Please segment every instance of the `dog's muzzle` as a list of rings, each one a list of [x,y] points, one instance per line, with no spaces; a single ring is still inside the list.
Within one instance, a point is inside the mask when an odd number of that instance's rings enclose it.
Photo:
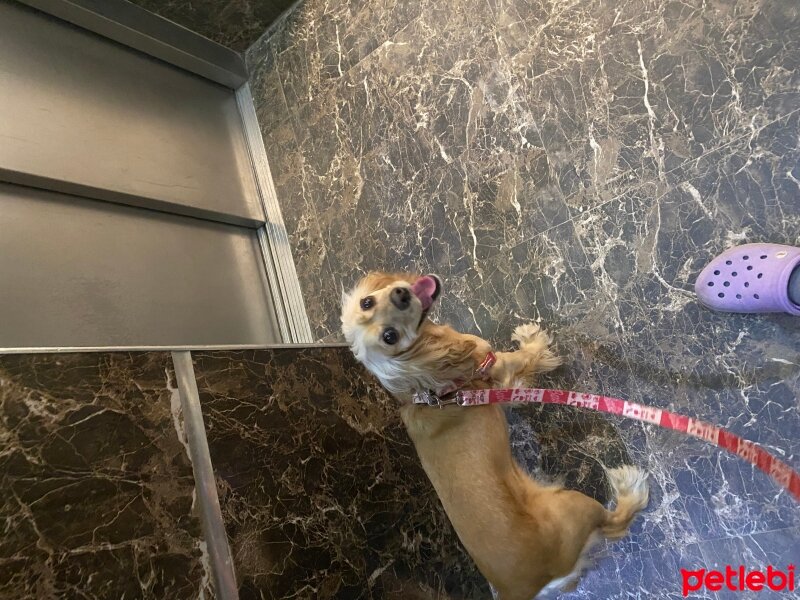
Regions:
[[[392,290],[390,294],[390,302],[399,310],[404,310],[408,309],[411,303],[411,293],[409,289],[404,287],[397,287]]]

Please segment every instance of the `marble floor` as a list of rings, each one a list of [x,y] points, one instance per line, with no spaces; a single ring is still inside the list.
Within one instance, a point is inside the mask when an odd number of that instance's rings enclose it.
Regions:
[[[552,331],[567,364],[548,384],[619,396],[711,420],[763,445],[800,469],[800,319],[784,316],[730,316],[703,310],[693,292],[694,278],[709,259],[731,245],[753,241],[800,244],[800,6],[793,0],[679,2],[646,0],[490,0],[486,2],[363,0],[341,3],[306,0],[246,52],[259,116],[312,325],[319,340],[338,341],[339,292],[369,269],[403,269],[441,274],[446,289],[434,318],[506,345],[514,325],[539,320]],[[761,473],[707,445],[648,426],[564,411],[539,414],[510,415],[516,452],[531,469],[577,472],[573,484],[600,490],[590,473],[596,462],[631,460],[652,472],[653,500],[629,540],[601,550],[598,567],[569,598],[680,597],[678,567],[732,563],[756,566],[800,561],[800,510]],[[570,442],[561,443],[560,430],[571,432]]]

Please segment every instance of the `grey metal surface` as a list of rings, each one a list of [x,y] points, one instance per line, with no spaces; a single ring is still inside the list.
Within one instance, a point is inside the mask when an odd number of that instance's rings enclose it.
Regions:
[[[260,227],[257,232],[263,262],[269,283],[270,289],[275,291],[273,294],[273,301],[275,306],[278,325],[281,335],[284,340],[295,340],[294,333],[292,323],[284,297],[284,293],[281,293],[280,278],[270,250],[271,245],[266,233],[266,228]]]
[[[0,179],[91,197],[257,227],[265,221],[234,94],[228,89],[16,3],[0,2]]]
[[[349,348],[349,344],[338,342],[332,343],[304,343],[300,344],[288,343],[279,343],[263,345],[244,344],[228,345],[196,345],[186,346],[182,345],[160,346],[111,346],[89,347],[71,347],[67,346],[48,348],[35,347],[31,348],[20,347],[10,348],[0,348],[0,355],[7,354],[57,353],[92,352],[113,352],[122,351],[126,352],[139,351],[224,351],[251,350],[263,350],[317,348],[339,348],[344,349]]]
[[[288,328],[290,337],[286,338],[298,343],[310,343],[314,341],[307,315],[286,229],[277,197],[249,85],[245,84],[237,90],[236,95],[261,200],[267,223],[258,231],[271,288],[275,291],[275,300],[279,314],[282,310],[286,315],[284,328]]]
[[[89,200],[0,183],[0,349],[45,349],[261,346],[281,343],[255,230]]]
[[[20,2],[174,65],[235,90],[247,81],[247,73],[244,61],[240,54],[140,7],[123,0],[19,0]]]
[[[238,598],[238,594],[232,557],[220,508],[215,479],[204,424],[192,359],[190,352],[173,352],[172,356],[181,402],[183,420],[195,481],[196,498],[200,511],[201,522],[209,556],[215,595],[221,600],[233,600]]]

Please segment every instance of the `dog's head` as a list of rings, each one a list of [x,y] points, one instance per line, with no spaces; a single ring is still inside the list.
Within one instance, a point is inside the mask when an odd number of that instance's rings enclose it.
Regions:
[[[359,282],[351,292],[343,295],[342,325],[345,338],[351,346],[357,358],[362,359],[366,356],[378,354],[387,357],[395,356],[406,350],[416,341],[420,328],[433,304],[441,293],[442,285],[438,277],[430,275],[420,277],[404,274],[370,273]]]

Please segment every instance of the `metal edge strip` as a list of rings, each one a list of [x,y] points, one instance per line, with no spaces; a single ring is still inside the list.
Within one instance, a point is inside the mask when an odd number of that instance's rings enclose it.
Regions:
[[[206,352],[217,351],[276,350],[287,349],[296,350],[308,348],[312,349],[323,348],[350,348],[349,344],[336,342],[330,343],[321,343],[308,342],[304,343],[287,343],[264,345],[205,345],[183,346],[125,346],[71,347],[67,346],[59,347],[38,347],[0,348],[0,355],[11,354],[79,353],[116,352],[157,352],[190,351]]]
[[[136,5],[122,0],[17,0],[26,5],[154,57],[232,89],[236,89],[247,81],[247,70],[242,56],[236,52]]]
[[[249,84],[247,83],[236,90],[236,98],[249,148],[254,171],[267,222],[263,229],[265,260],[269,276],[271,263],[272,267],[270,282],[275,284],[275,289],[282,299],[290,335],[289,341],[309,344],[314,342],[295,266],[287,233],[278,201],[264,144],[259,125]]]
[[[284,290],[274,257],[272,247],[265,224],[258,229],[258,238],[263,261],[268,279],[270,288],[273,292],[273,301],[280,332],[284,342],[292,342],[295,338],[293,324],[289,316],[289,310],[284,297]],[[260,200],[265,220],[269,219],[266,213],[266,208],[263,198],[262,185],[258,165],[258,160],[253,149],[252,134],[249,129],[247,112],[242,105],[247,99],[242,99],[238,90],[235,95],[245,138],[258,195]]]
[[[151,197],[135,195],[130,193],[96,187],[66,180],[56,179],[9,169],[0,166],[0,183],[38,189],[108,203],[197,219],[251,229],[255,229],[263,225],[263,220],[239,214],[221,212]]]
[[[199,508],[201,523],[210,560],[211,572],[216,596],[222,600],[237,600],[239,596],[236,581],[233,560],[220,507],[215,478],[207,439],[194,369],[190,352],[172,352],[172,358],[180,397],[184,429],[194,476],[196,497]]]
[[[264,227],[260,227],[257,232],[258,239],[263,263],[265,267],[270,289],[272,291],[273,305],[281,337],[284,342],[289,342],[294,339],[294,334],[291,328],[288,315],[288,309],[285,303],[281,290],[280,279],[273,259],[268,236]]]
[[[272,36],[297,9],[305,0],[293,0],[295,1],[279,14],[275,19],[243,53],[245,63],[248,67],[248,72],[251,70],[247,56],[251,49],[259,45]]]

